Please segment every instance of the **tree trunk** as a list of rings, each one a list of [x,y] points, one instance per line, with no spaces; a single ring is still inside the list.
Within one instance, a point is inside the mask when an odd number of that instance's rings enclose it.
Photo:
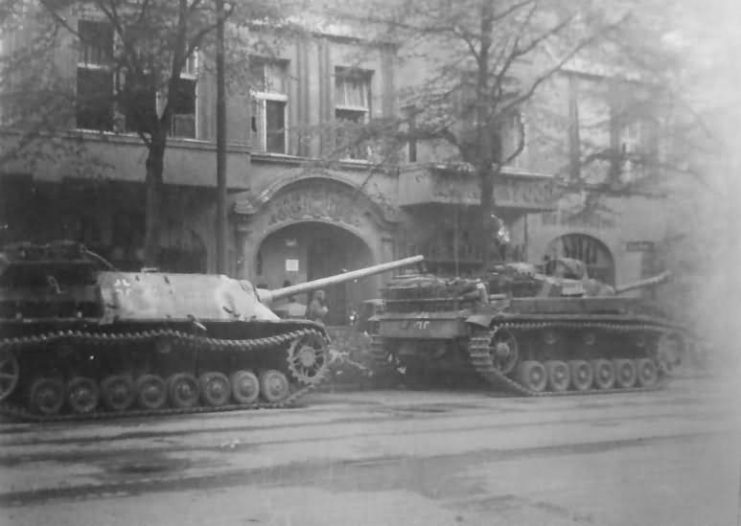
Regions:
[[[166,136],[164,132],[153,134],[152,141],[148,146],[148,156],[146,162],[146,178],[145,182],[146,188],[144,256],[144,266],[151,267],[157,267],[159,258],[159,248],[161,225],[161,217],[160,213],[162,201],[164,156],[166,144]]]
[[[480,183],[481,194],[480,209],[480,218],[479,222],[481,229],[480,239],[479,244],[483,259],[483,271],[488,271],[491,260],[490,255],[492,245],[495,235],[492,218],[494,214],[494,200],[493,196],[494,178],[494,174],[490,163],[488,166],[480,166],[478,172]]]

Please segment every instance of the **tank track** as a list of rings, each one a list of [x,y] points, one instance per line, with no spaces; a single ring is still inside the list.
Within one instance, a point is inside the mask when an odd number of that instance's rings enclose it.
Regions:
[[[115,333],[93,333],[77,330],[59,331],[38,335],[0,340],[0,350],[15,350],[41,343],[52,343],[62,341],[72,343],[116,344],[127,343],[134,344],[164,338],[180,345],[185,345],[200,351],[224,351],[253,352],[275,347],[309,334],[315,334],[326,340],[326,336],[319,329],[305,328],[278,335],[251,339],[218,339],[186,333],[171,329],[159,329],[135,332]],[[16,404],[6,402],[0,403],[0,414],[13,420],[39,422],[82,421],[166,415],[193,414],[253,409],[282,408],[294,406],[298,400],[313,390],[327,378],[328,368],[325,364],[324,369],[318,374],[315,382],[303,386],[295,390],[286,398],[278,402],[257,401],[251,404],[231,404],[218,407],[208,406],[199,406],[188,408],[137,409],[120,411],[97,410],[87,414],[78,414],[40,415]]]
[[[590,388],[584,391],[569,390],[563,391],[535,391],[523,385],[517,381],[503,374],[494,366],[489,347],[490,339],[500,330],[526,330],[556,328],[583,329],[597,329],[615,332],[650,331],[661,333],[670,332],[671,329],[653,325],[624,325],[613,323],[583,322],[576,323],[562,322],[505,322],[497,325],[492,329],[478,329],[473,332],[468,345],[468,351],[471,362],[477,374],[485,380],[493,389],[514,395],[534,397],[571,396],[649,391],[661,390],[666,381],[666,376],[660,374],[656,385],[649,387],[642,387],[599,389]]]

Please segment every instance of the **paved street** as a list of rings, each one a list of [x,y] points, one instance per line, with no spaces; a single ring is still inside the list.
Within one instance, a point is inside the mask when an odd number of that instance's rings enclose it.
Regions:
[[[250,525],[441,525],[446,524],[495,525],[731,525],[737,522],[739,487],[739,432],[736,388],[727,382],[713,384],[706,379],[679,379],[663,392],[543,399],[500,398],[469,392],[411,392],[397,391],[313,394],[304,408],[74,425],[1,424],[0,431],[0,522],[4,525]]]

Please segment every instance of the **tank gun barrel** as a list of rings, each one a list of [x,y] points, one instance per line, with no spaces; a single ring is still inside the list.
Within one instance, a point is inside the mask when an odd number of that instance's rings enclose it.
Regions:
[[[337,284],[358,279],[396,269],[416,264],[424,260],[424,256],[419,255],[375,265],[340,274],[298,284],[273,290],[258,289],[258,294],[261,302],[268,305],[276,300],[311,291],[320,289]]]
[[[671,272],[666,271],[658,275],[648,278],[624,285],[615,287],[615,294],[621,294],[633,290],[655,286],[668,281],[671,276]]]

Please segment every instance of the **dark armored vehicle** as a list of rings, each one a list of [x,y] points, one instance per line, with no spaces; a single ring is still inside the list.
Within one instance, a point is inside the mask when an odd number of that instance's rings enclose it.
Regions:
[[[474,373],[490,388],[525,395],[534,395],[655,388],[679,361],[690,340],[683,330],[640,298],[619,296],[629,290],[658,285],[669,277],[665,274],[616,289],[588,278],[583,262],[562,258],[548,263],[545,273],[538,273],[532,265],[517,263],[503,265],[481,279],[445,279],[429,275],[408,276],[395,279],[384,288],[385,312],[377,317],[378,331],[371,346],[379,376],[390,369],[403,371],[406,384],[426,386],[457,376]]]
[[[40,420],[90,416],[169,413],[284,406],[298,399],[325,379],[329,361],[326,332],[322,325],[303,319],[281,319],[267,307],[271,301],[416,263],[423,258],[410,258],[272,291],[255,289],[250,282],[221,275],[118,272],[78,243],[61,242],[45,245],[17,244],[0,251],[0,413],[15,417]]]

